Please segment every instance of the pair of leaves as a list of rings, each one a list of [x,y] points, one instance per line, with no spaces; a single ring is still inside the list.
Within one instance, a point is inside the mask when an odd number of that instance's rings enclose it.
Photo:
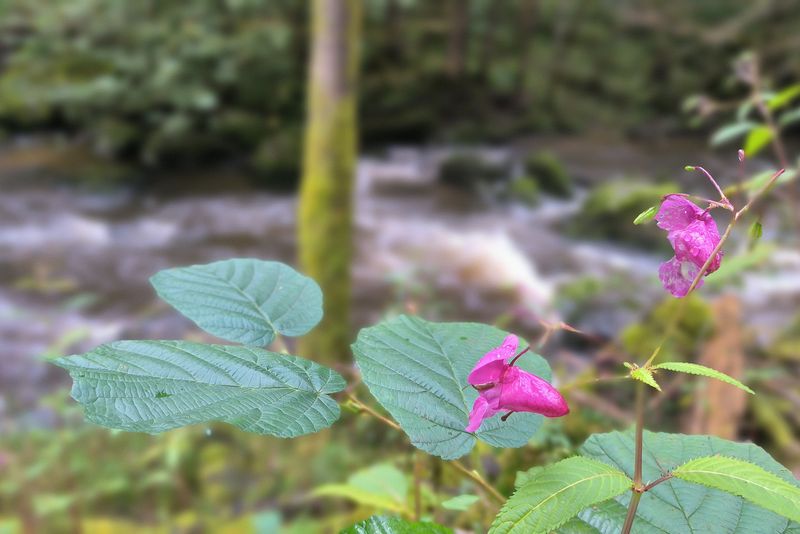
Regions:
[[[693,436],[644,432],[643,478],[646,482],[655,480],[671,469],[674,477],[653,488],[642,496],[632,531],[638,534],[684,534],[688,532],[713,532],[721,534],[747,534],[755,532],[766,534],[800,533],[800,524],[790,515],[791,507],[765,509],[758,500],[780,491],[790,503],[794,492],[799,491],[797,482],[789,471],[773,459],[761,448],[753,444],[735,443],[711,436]],[[624,521],[631,493],[626,491],[612,500],[589,506],[558,530],[562,533],[618,534]],[[582,455],[618,468],[629,476],[633,476],[634,432],[595,434],[579,449]],[[772,489],[766,495],[755,485],[735,489],[724,478],[725,472],[736,473],[732,461],[737,467],[746,464],[747,476]],[[719,477],[699,471],[719,471]],[[707,469],[707,462],[712,463],[712,469]]]
[[[352,349],[364,381],[372,394],[399,424],[415,446],[431,454],[447,459],[454,459],[467,454],[475,444],[476,438],[498,447],[519,447],[524,445],[542,424],[542,416],[530,413],[515,413],[505,422],[498,416],[485,421],[475,434],[466,432],[469,412],[478,393],[467,385],[466,378],[474,365],[485,353],[501,344],[507,333],[490,326],[472,323],[432,323],[416,317],[401,316],[361,331]],[[528,352],[516,363],[522,368],[549,381],[551,373],[549,366],[541,356]]]
[[[712,146],[717,146],[722,145],[740,138],[746,135],[744,146],[744,151],[748,157],[753,157],[772,141],[773,137],[773,132],[767,125],[761,125],[751,121],[742,121],[728,125],[717,130],[711,138],[710,142]]]
[[[712,378],[719,380],[743,390],[750,394],[755,394],[751,389],[739,381],[719,371],[699,364],[684,362],[666,362],[649,367],[635,367],[630,364],[625,363],[631,370],[630,374],[631,378],[641,381],[660,391],[661,389],[653,375],[653,371],[660,369],[690,374]]]
[[[56,359],[53,363],[68,370],[74,381],[71,395],[84,406],[87,419],[102,426],[130,431],[159,432],[181,426],[216,420],[224,421],[250,432],[286,437],[292,437],[317,431],[332,424],[339,416],[339,406],[328,394],[342,390],[346,384],[336,372],[309,361],[252,347],[212,345],[179,341],[125,341],[103,345],[86,354]],[[251,345],[268,344],[277,334],[300,335],[316,325],[322,314],[321,293],[316,283],[283,264],[250,259],[236,259],[163,271],[151,278],[159,295],[207,331],[228,340]]]

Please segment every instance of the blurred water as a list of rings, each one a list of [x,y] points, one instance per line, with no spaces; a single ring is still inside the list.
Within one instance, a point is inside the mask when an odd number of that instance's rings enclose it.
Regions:
[[[295,262],[295,197],[254,191],[187,193],[87,193],[71,189],[37,186],[33,184],[6,190],[0,198],[0,394],[0,412],[23,413],[34,407],[39,396],[65,379],[60,370],[43,364],[41,354],[86,349],[112,339],[204,337],[190,323],[158,301],[146,280],[159,269],[241,256]],[[661,154],[662,159],[626,146],[593,153],[567,142],[553,148],[572,155],[567,164],[583,185],[575,198],[565,201],[546,197],[537,207],[491,201],[435,183],[436,168],[453,149],[398,148],[378,157],[363,157],[359,163],[356,225],[358,256],[354,265],[356,324],[362,325],[379,320],[387,307],[420,306],[431,317],[491,321],[504,314],[522,328],[535,326],[539,318],[555,318],[557,287],[580,276],[621,277],[628,288],[627,303],[587,314],[582,327],[611,336],[645,306],[662,295],[654,272],[663,258],[624,247],[570,239],[560,234],[558,225],[574,214],[592,183],[619,174],[619,169],[647,164],[656,176],[692,155]],[[754,276],[745,285],[747,298],[755,306],[775,312],[795,305],[800,289],[795,273],[800,261],[797,252],[787,251],[775,257],[780,275]],[[514,148],[484,150],[481,156],[497,162],[514,157]],[[776,308],[775,293],[782,296],[784,304]]]

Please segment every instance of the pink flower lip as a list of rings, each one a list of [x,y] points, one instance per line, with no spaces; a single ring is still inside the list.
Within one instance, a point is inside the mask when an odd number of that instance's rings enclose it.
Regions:
[[[660,265],[659,276],[664,287],[675,297],[685,297],[695,277],[719,244],[720,237],[716,223],[708,211],[702,209],[680,194],[665,195],[656,218],[658,227],[667,231],[667,237],[675,253],[674,257]],[[720,268],[722,253],[718,251],[704,274],[704,277]],[[701,279],[697,287],[703,285]]]
[[[558,391],[548,382],[533,374],[508,364],[508,360],[514,357],[518,344],[518,337],[512,334],[506,337],[502,344],[488,352],[477,362],[468,377],[468,383],[479,392],[469,415],[469,422],[466,432],[474,432],[478,430],[483,421],[501,412],[525,412],[538,413],[548,417],[559,417],[567,414],[569,410],[567,403]]]

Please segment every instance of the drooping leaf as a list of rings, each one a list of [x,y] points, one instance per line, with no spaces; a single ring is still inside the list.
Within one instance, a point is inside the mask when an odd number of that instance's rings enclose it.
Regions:
[[[654,218],[658,211],[658,206],[651,206],[642,212],[634,219],[633,224],[636,225],[640,225],[648,222]]]
[[[714,378],[734,386],[751,394],[755,394],[751,389],[739,381],[721,372],[711,368],[694,363],[682,362],[666,362],[653,366],[653,369],[663,369],[673,371]]]
[[[752,463],[719,455],[697,458],[678,467],[672,472],[675,477],[690,482],[718,489],[741,497],[755,504],[795,521],[800,521],[800,487],[790,483]]]
[[[478,392],[467,386],[466,377],[480,357],[503,342],[506,332],[486,325],[471,323],[432,323],[416,317],[400,316],[375,326],[361,330],[353,349],[364,382],[375,397],[400,425],[415,446],[431,454],[447,459],[457,458],[469,452],[475,442],[475,436],[467,432],[468,415]],[[527,413],[515,413],[505,422],[498,416],[485,420],[476,435],[480,439],[497,447],[519,447],[524,445],[541,425],[542,415]],[[541,356],[528,352],[517,363],[520,367],[547,380],[551,377],[549,365]]]
[[[341,497],[362,505],[372,507],[380,510],[398,513],[410,513],[407,503],[407,481],[405,475],[394,466],[390,464],[379,464],[361,470],[353,474],[348,480],[346,484],[328,484],[315,488],[311,496]]]
[[[743,121],[724,126],[717,130],[712,136],[710,142],[711,146],[718,146],[742,137],[758,125],[754,122],[750,121]]]
[[[150,280],[159,296],[204,330],[223,339],[252,346],[265,346],[271,343],[277,333],[288,336],[299,336],[311,330],[322,318],[322,293],[316,282],[282,263],[252,259],[232,259],[207,264],[169,269],[155,274]]]
[[[718,490],[672,478],[645,493],[640,502],[632,532],[638,534],[676,534],[713,532],[717,534],[784,534],[800,532],[800,523],[794,522],[736,496]],[[644,432],[643,478],[646,483],[661,477],[663,473],[698,457],[717,454],[740,459],[757,465],[791,484],[797,484],[792,474],[768,455],[764,450],[754,444],[736,443],[711,436],[689,436],[676,434]],[[632,431],[597,434],[589,438],[580,450],[581,454],[616,466],[629,476],[633,476],[634,441]],[[602,534],[614,534],[621,530],[631,493],[625,492],[614,500],[584,509],[578,516],[580,520],[594,527]]]
[[[495,519],[490,530],[490,534],[525,534],[548,533],[557,528],[588,506],[610,499],[631,490],[632,480],[620,470],[602,462],[578,456],[566,459],[546,467],[518,488],[505,504]]]
[[[479,500],[479,496],[468,494],[460,495],[447,500],[441,503],[442,507],[449,510],[464,511],[470,508],[473,504]]]
[[[744,150],[747,157],[753,157],[758,154],[761,150],[771,142],[773,137],[773,132],[768,126],[758,126],[750,131],[747,136],[745,143]]]
[[[439,524],[427,522],[411,522],[397,517],[387,516],[373,516],[368,519],[341,531],[340,534],[452,534],[452,530]]]
[[[749,230],[749,235],[752,241],[758,240],[762,237],[763,233],[763,229],[762,224],[760,220],[756,220],[751,226]]]
[[[339,374],[318,364],[299,358],[249,347],[212,345],[180,341],[121,341],[101,346],[85,354],[56,359],[53,363],[67,370],[73,379],[72,397],[84,407],[87,420],[102,426],[129,431],[155,433],[178,427],[209,421],[225,421],[249,432],[289,438],[315,432],[332,424],[339,416],[339,406],[328,394],[342,390],[346,384]]]

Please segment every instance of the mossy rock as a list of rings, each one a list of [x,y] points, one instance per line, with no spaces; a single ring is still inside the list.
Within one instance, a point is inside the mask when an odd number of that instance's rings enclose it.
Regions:
[[[527,157],[524,164],[526,174],[536,181],[541,190],[549,194],[563,198],[569,198],[572,194],[574,190],[574,185],[571,177],[557,157],[550,153],[544,152],[537,152]]]
[[[540,196],[539,185],[536,180],[528,176],[522,176],[511,182],[509,189],[509,193],[512,199],[516,200],[525,204],[533,206],[537,204]]]
[[[509,175],[509,170],[506,166],[490,163],[475,155],[463,154],[457,154],[450,157],[443,162],[439,170],[438,178],[441,183],[471,189],[479,187],[483,184],[494,184],[499,183],[507,179]]]
[[[683,361],[687,359],[687,355],[696,354],[698,348],[713,332],[714,323],[712,310],[709,304],[697,295],[691,295],[682,300],[667,298],[657,304],[643,322],[630,325],[622,331],[620,338],[627,353],[639,359],[647,358],[657,347],[676,313],[680,313],[680,307],[685,306],[671,338],[661,349],[662,360],[672,360]]]
[[[251,157],[250,164],[256,180],[258,184],[277,189],[295,189],[299,183],[300,177],[300,167],[302,155],[302,137],[299,131],[290,129],[267,138],[260,143]]]
[[[668,183],[656,185],[630,179],[624,179],[610,182],[595,188],[585,201],[581,209],[570,222],[567,229],[572,236],[583,238],[605,239],[635,245],[646,249],[667,251],[671,250],[665,232],[658,229],[654,223],[643,225],[634,225],[633,221],[641,212],[654,205],[659,205],[664,195],[680,190],[676,183]]]

